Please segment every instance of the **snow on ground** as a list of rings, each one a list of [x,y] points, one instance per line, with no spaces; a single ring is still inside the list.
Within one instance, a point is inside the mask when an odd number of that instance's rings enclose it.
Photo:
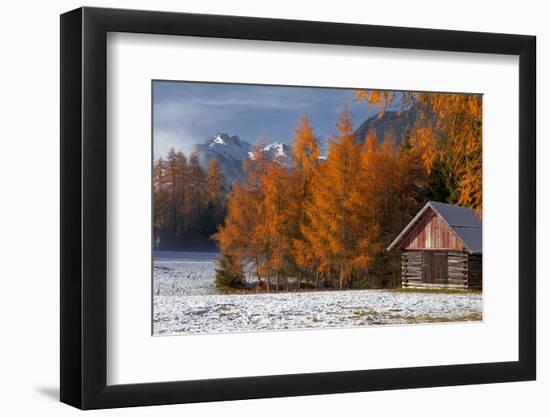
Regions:
[[[154,295],[171,295],[175,296],[196,295],[219,294],[219,291],[215,287],[215,276],[216,260],[219,255],[215,252],[179,252],[157,251],[154,254],[153,287]]]
[[[378,290],[331,291],[319,292],[299,292],[268,294],[222,295],[214,287],[215,253],[169,252],[156,252],[154,262],[154,334],[176,334],[209,333],[360,326],[435,322],[481,320],[482,294],[467,293],[459,294],[405,292],[407,293]]]

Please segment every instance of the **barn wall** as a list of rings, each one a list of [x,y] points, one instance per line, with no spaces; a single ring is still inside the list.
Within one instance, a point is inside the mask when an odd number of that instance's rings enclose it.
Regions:
[[[406,251],[402,253],[402,267],[401,271],[402,283],[402,287],[413,287],[422,285],[422,251]]]
[[[478,254],[469,255],[468,268],[468,288],[473,289],[477,289],[482,290],[482,256]]]
[[[462,251],[448,251],[448,284],[439,283],[431,284],[422,282],[422,270],[423,259],[421,250],[413,250],[411,251],[404,251],[402,255],[402,269],[401,275],[403,288],[436,288],[459,289],[481,289],[481,264],[482,260],[481,255],[470,255]]]
[[[462,243],[444,221],[431,210],[427,210],[420,221],[407,236],[402,245],[406,249],[410,250],[419,249],[446,249],[463,250],[464,247]]]

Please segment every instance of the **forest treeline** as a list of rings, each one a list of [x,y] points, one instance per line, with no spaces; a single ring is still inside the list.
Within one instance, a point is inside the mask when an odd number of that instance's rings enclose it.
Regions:
[[[431,199],[472,207],[481,214],[481,97],[477,95],[412,93],[396,93],[360,90],[355,92],[357,100],[378,106],[383,113],[388,106],[407,108],[412,105],[418,106],[420,116],[397,147],[397,138],[387,137],[381,142],[369,132],[363,142],[355,140],[351,112],[344,110],[337,121],[336,134],[329,139],[327,154],[321,158],[321,145],[306,115],[300,119],[292,142],[292,164],[286,165],[264,157],[263,152],[255,151],[252,160],[244,161],[245,179],[233,184],[231,190],[225,190],[217,162],[212,161],[206,173],[201,170],[196,155],[186,156],[172,151],[165,160],[155,163],[155,206],[158,194],[163,203],[158,218],[155,208],[155,228],[175,230],[175,235],[198,228],[207,233],[217,231],[212,235],[222,254],[217,274],[217,284],[221,287],[242,287],[247,273],[255,275],[260,283],[257,289],[271,291],[305,288],[385,288],[399,286],[400,254],[385,251],[389,244],[425,202]],[[179,159],[185,178],[175,179]]]
[[[206,171],[201,167],[197,153],[192,153],[188,159],[184,153],[170,149],[166,157],[157,159],[153,167],[154,230],[155,248],[180,249],[188,248],[203,249],[213,245],[210,237],[224,221],[227,192],[223,175],[216,159],[211,160]]]

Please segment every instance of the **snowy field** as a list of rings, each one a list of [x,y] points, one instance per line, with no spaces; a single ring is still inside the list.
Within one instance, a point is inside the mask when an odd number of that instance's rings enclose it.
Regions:
[[[466,293],[462,294],[399,292],[370,290],[280,293],[274,294],[224,295],[215,289],[214,280],[216,253],[198,252],[156,252],[154,258],[154,304],[153,319],[154,335],[209,333],[339,327],[481,320],[482,300],[481,294]]]
[[[154,256],[153,279],[154,293],[155,297],[161,295],[180,296],[193,295],[207,295],[220,293],[215,287],[215,276],[216,260],[220,254],[213,252],[179,252],[155,251]]]

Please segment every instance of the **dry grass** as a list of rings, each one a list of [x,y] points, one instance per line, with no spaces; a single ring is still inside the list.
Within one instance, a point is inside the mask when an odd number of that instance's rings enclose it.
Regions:
[[[463,290],[459,289],[445,289],[423,288],[396,288],[388,290],[392,292],[409,293],[431,293],[435,294],[439,293],[444,294],[480,294],[483,292],[479,290],[467,289]]]
[[[404,316],[400,318],[405,320],[409,323],[434,323],[455,322],[459,322],[482,321],[482,313],[471,313],[466,315],[454,317],[447,317],[424,315],[416,317],[408,317]]]

